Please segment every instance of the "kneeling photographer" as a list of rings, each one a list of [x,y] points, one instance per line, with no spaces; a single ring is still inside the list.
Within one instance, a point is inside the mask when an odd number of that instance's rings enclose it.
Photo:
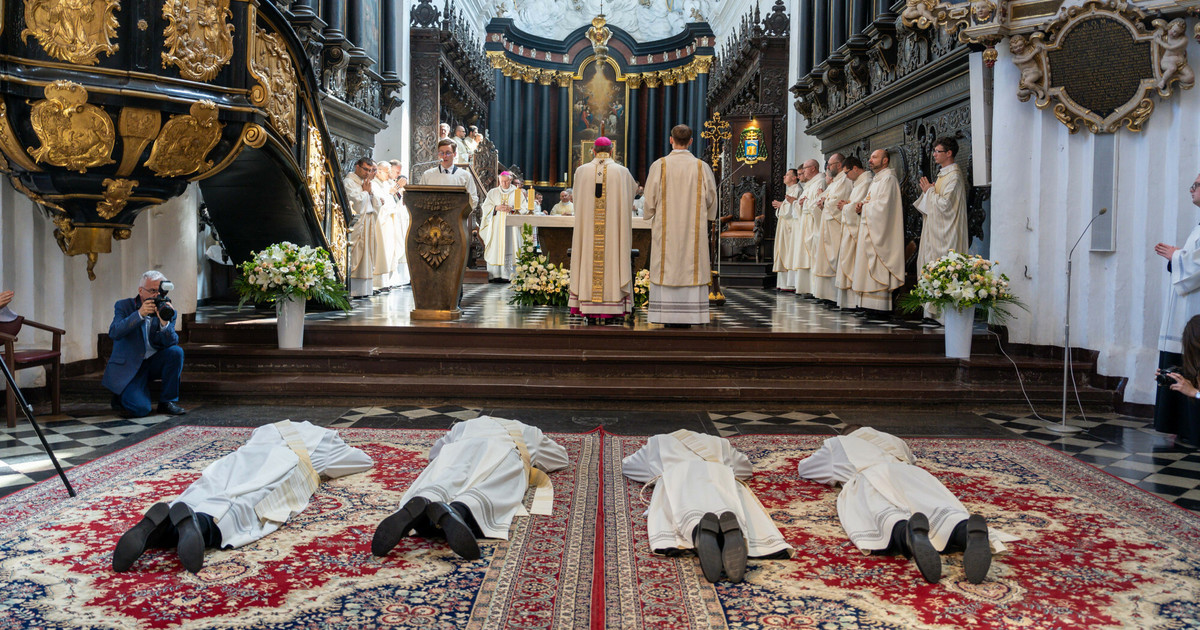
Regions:
[[[1200,391],[1198,379],[1200,375],[1200,315],[1192,317],[1184,327],[1182,335],[1182,365],[1161,368],[1155,373],[1160,390],[1156,408],[1155,429],[1176,434],[1176,444],[1195,448],[1200,442]]]
[[[119,300],[114,304],[114,317],[108,332],[115,346],[105,369],[102,385],[113,393],[112,407],[126,417],[143,417],[151,412],[149,383],[153,378],[162,380],[162,389],[157,409],[158,413],[177,415],[187,412],[177,404],[183,361],[183,350],[179,347],[175,326],[176,313],[167,294],[174,285],[160,272],[152,270],[143,273],[136,297]]]

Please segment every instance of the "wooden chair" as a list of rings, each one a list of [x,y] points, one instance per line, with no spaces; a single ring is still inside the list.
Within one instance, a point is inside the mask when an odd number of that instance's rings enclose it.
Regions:
[[[17,316],[13,321],[0,323],[0,341],[4,346],[3,359],[14,376],[18,370],[42,366],[46,366],[47,382],[52,398],[52,412],[58,415],[61,411],[60,391],[61,371],[61,337],[66,331]],[[24,325],[53,333],[52,349],[15,350],[15,344],[18,334]],[[6,388],[7,427],[16,427],[16,396],[12,388]]]
[[[761,246],[764,236],[763,223],[765,216],[763,209],[766,187],[752,177],[744,177],[732,190],[730,195],[737,204],[729,203],[729,212],[720,218],[721,227],[720,242],[724,245],[728,245],[736,256],[740,256],[746,248],[754,248],[755,262],[759,262],[761,255]]]

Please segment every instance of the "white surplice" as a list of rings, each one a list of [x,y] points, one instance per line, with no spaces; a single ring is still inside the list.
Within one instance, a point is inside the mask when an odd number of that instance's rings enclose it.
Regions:
[[[798,464],[799,477],[828,485],[844,484],[837,498],[837,509],[840,522],[852,543],[865,553],[888,548],[894,526],[917,512],[925,513],[930,523],[929,539],[938,551],[944,550],[956,526],[971,516],[958,499],[930,473],[915,465],[916,459],[907,444],[898,437],[865,426],[847,435],[827,439],[819,450]],[[993,554],[1005,551],[1004,543],[1017,538],[989,528],[989,536]]]
[[[193,511],[211,515],[222,533],[222,547],[239,547],[255,541],[273,532],[307,506],[312,491],[290,493],[290,504],[282,509],[267,509],[268,497],[278,498],[285,491],[284,486],[295,488],[304,486],[305,467],[298,453],[290,447],[276,424],[257,427],[243,446],[206,467],[198,480],[192,483],[175,501],[188,505]],[[348,446],[335,431],[315,426],[308,422],[291,423],[284,421],[303,444],[312,470],[321,477],[336,478],[367,470],[373,466],[373,460],[360,449]]]
[[[453,166],[449,169],[444,169],[439,165],[423,171],[420,185],[451,186],[461,186],[465,188],[469,196],[469,201],[471,208],[475,208],[479,202],[478,190],[469,170],[458,166]]]
[[[567,454],[564,448],[546,436],[540,429],[512,420],[487,416],[455,424],[447,434],[436,441],[429,452],[430,462],[401,498],[400,505],[417,496],[446,503],[461,502],[469,508],[485,537],[507,539],[512,518],[528,514],[522,503],[529,485],[529,476],[524,466],[521,454],[510,430],[520,435],[529,454],[530,465],[546,472],[553,472],[568,466]]]
[[[814,257],[815,242],[817,233],[817,215],[819,211],[816,204],[826,185],[824,173],[818,173],[804,184],[801,196],[803,203],[797,202],[795,225],[795,243],[789,268],[793,273],[793,284],[797,294],[812,294],[812,276],[811,269]]]
[[[899,183],[893,169],[889,167],[876,173],[870,185],[860,218],[859,234],[852,277],[852,289],[860,295],[862,306],[869,309],[888,311],[892,310],[892,291],[904,285],[904,252],[903,210]]]
[[[860,223],[860,217],[855,208],[856,204],[865,200],[874,174],[868,170],[860,174],[853,184],[848,201],[842,208],[842,230],[835,286],[838,290],[837,305],[845,310],[862,306],[860,296],[852,290],[852,276],[857,247]]]
[[[801,193],[801,184],[786,185],[785,197],[776,211],[776,230],[774,246],[774,258],[772,270],[777,274],[777,289],[796,289],[790,281],[794,274],[789,273],[788,265],[794,254],[793,249],[796,245],[796,201],[788,201],[787,197],[791,197],[798,201]]]
[[[622,470],[625,476],[635,481],[655,484],[646,513],[649,544],[652,552],[693,548],[693,531],[705,513],[720,514],[729,510],[736,516],[746,542],[749,557],[760,557],[786,550],[790,556],[792,550],[760,502],[743,482],[753,476],[752,464],[746,456],[733,448],[727,439],[681,430],[671,434],[651,436],[644,447],[623,459]]]
[[[495,187],[488,192],[482,203],[479,235],[485,246],[484,257],[488,267],[489,278],[510,278],[513,272],[519,239],[519,228],[507,226],[507,213],[496,209],[501,205],[511,206],[513,214],[525,209],[525,198],[520,189],[510,185],[508,188]]]
[[[1161,351],[1182,354],[1182,330],[1191,317],[1200,314],[1200,226],[1196,226],[1189,235],[1182,248],[1173,253],[1170,262],[1170,283],[1167,290],[1166,300],[1157,348]]]
[[[367,191],[363,187],[363,181],[353,170],[344,179],[343,183],[351,213],[356,218],[350,232],[350,297],[370,296],[374,289],[383,286],[382,277],[388,271],[384,251],[384,239],[379,220],[379,214],[386,201],[386,194],[380,185],[372,179]]]
[[[817,229],[814,243],[811,273],[812,277],[812,293],[816,298],[833,301],[838,297],[835,282],[842,233],[841,212],[837,206],[837,201],[849,198],[853,183],[842,170],[828,185],[819,198],[824,201],[821,208],[814,207],[817,220]]]

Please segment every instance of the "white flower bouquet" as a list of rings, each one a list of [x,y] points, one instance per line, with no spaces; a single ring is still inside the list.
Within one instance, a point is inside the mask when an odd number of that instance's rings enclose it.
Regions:
[[[519,248],[513,276],[509,284],[514,292],[509,301],[513,304],[524,305],[546,305],[558,307],[566,307],[569,299],[570,275],[569,269],[550,263],[545,255],[539,254],[533,243],[532,229],[531,225],[523,225],[522,230],[522,240]]]
[[[947,255],[926,264],[921,271],[915,288],[901,299],[901,309],[910,312],[920,310],[927,305],[943,310],[950,308],[958,310],[974,307],[989,314],[989,321],[1000,324],[1011,315],[1010,307],[1025,308],[1024,304],[1009,292],[1009,278],[995,269],[997,263],[979,256],[950,251]]]
[[[235,287],[241,297],[239,307],[250,301],[257,303],[271,303],[286,299],[313,300],[335,308],[349,310],[348,292],[336,276],[333,263],[327,249],[299,246],[287,241],[271,245],[259,252],[252,252],[251,258],[240,265],[240,275],[235,282]]]
[[[649,269],[642,269],[637,272],[634,283],[634,306],[638,307],[648,305],[649,297],[648,293],[649,287]]]

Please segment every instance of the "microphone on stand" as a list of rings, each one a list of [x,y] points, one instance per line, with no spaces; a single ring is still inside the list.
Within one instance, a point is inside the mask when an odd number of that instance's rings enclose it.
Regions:
[[[1071,355],[1070,338],[1070,321],[1072,261],[1074,251],[1097,219],[1109,210],[1103,206],[1096,215],[1088,223],[1070,250],[1067,258],[1066,271],[1067,278],[1066,295],[1066,309],[1064,319],[1064,354],[1062,411],[1060,423],[1052,423],[1047,426],[1048,430],[1058,433],[1067,434],[1074,434],[1082,431],[1081,427],[1067,425],[1067,387],[1070,374]]]

